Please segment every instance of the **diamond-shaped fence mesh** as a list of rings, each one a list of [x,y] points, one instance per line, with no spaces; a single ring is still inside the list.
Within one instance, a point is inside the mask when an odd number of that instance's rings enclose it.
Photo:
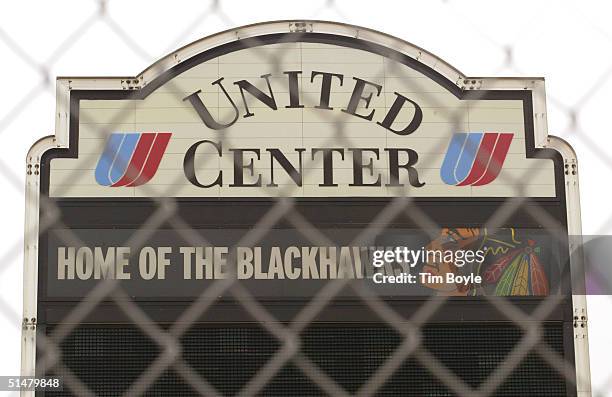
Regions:
[[[497,314],[491,319],[479,319],[476,307],[457,315],[457,321],[439,321],[439,312],[454,302],[448,295],[424,298],[408,312],[399,310],[396,301],[385,299],[354,279],[334,279],[289,309],[261,300],[232,273],[226,279],[212,281],[206,290],[180,309],[169,304],[165,321],[128,293],[117,280],[109,279],[97,284],[84,298],[65,311],[64,319],[36,333],[37,374],[57,374],[64,380],[64,391],[54,395],[231,395],[312,396],[316,395],[401,396],[522,396],[561,396],[585,381],[576,377],[572,342],[563,339],[570,333],[564,327],[584,326],[585,321],[547,321],[567,300],[558,293],[534,301],[529,310],[517,307],[510,298],[484,296],[479,303]],[[53,75],[65,69],[56,65],[79,58],[83,47],[117,48],[110,61],[95,70],[106,76],[122,71],[124,54],[145,65],[198,37],[244,24],[251,11],[263,20],[277,19],[291,4],[261,1],[247,6],[228,1],[147,4],[102,0],[82,5],[58,2],[48,9],[37,3],[61,28],[61,37],[55,34],[53,43],[44,40],[45,31],[27,17],[32,10],[15,10],[26,30],[13,23],[0,24],[0,45],[8,62],[19,66],[7,74],[0,123],[7,155],[0,158],[0,176],[7,187],[5,206],[10,211],[23,196],[22,161],[14,162],[12,140],[21,133],[14,128],[44,116],[37,107],[40,101],[54,102]],[[379,18],[373,27],[411,41],[411,19],[430,18],[435,37],[452,36],[465,30],[486,49],[467,42],[450,55],[468,51],[477,73],[480,61],[490,76],[505,74],[548,74],[547,51],[567,45],[567,58],[584,58],[574,77],[580,83],[568,82],[570,94],[563,93],[563,83],[548,91],[549,124],[568,127],[560,131],[594,167],[598,178],[612,170],[612,163],[595,125],[585,119],[600,109],[588,105],[603,101],[601,94],[608,91],[612,58],[605,47],[589,48],[587,32],[568,26],[582,43],[571,43],[560,26],[532,28],[546,17],[549,8],[557,7],[590,28],[598,46],[612,42],[605,20],[575,4],[526,5],[524,12],[507,16],[516,19],[517,28],[506,35],[493,30],[490,22],[504,17],[503,11],[484,4],[469,10],[457,2],[441,1],[431,5],[327,1],[299,5],[300,18],[334,20],[368,26],[369,17]],[[257,246],[278,229],[298,231],[301,239],[316,246],[336,246],[336,237],[307,216],[288,185],[268,205],[253,209],[252,222],[232,244],[236,247]],[[144,184],[143,191],[153,196],[146,220],[117,246],[142,247],[161,230],[168,230],[193,247],[210,245],[172,197],[173,182],[164,191]],[[393,231],[400,217],[417,229],[431,232],[446,227],[419,206],[407,187],[383,204],[373,208],[345,245],[365,246],[383,232]],[[503,227],[517,212],[529,217],[555,239],[563,240],[562,225],[536,202],[528,198],[508,199],[479,224],[492,231]],[[54,228],[65,231],[59,237],[66,246],[83,246],[82,235],[72,232],[54,201],[42,198],[38,229],[25,228],[25,240]],[[5,236],[0,271],[5,285],[14,284],[14,269],[22,270],[20,227],[15,224]],[[22,319],[12,294],[0,295],[0,311],[7,327],[35,329],[32,319]],[[338,115],[330,112],[325,121],[338,127],[326,145],[354,146]],[[601,201],[596,223],[589,221],[589,231],[602,235],[612,230],[612,214]],[[121,328],[89,320],[93,313],[104,312],[110,304],[124,317]],[[282,73],[283,52],[259,49],[254,54],[273,67],[272,74]],[[94,133],[103,138],[132,111],[126,106],[101,128],[91,119]],[[598,371],[600,377],[592,395],[607,395],[610,381]],[[439,115],[452,125],[461,125],[463,114],[450,112]],[[168,92],[183,101],[181,89],[170,79]],[[428,34],[420,23],[419,43],[426,47]],[[422,91],[417,79],[406,84],[406,90]],[[354,307],[340,299],[349,290]],[[542,68],[528,60],[536,56],[543,60]],[[585,51],[606,53],[591,60]],[[353,322],[342,318],[348,312],[355,313]],[[45,135],[43,131],[28,131],[30,137]],[[549,33],[554,27],[559,30],[558,41]],[[244,38],[257,49],[257,38]],[[525,41],[540,47],[534,55],[532,46],[524,46]],[[519,179],[528,180],[533,177],[528,170]],[[27,168],[28,175],[38,174],[38,168]],[[502,8],[519,8],[524,6],[507,3]],[[305,178],[311,160],[304,160]],[[87,123],[87,113],[82,113],[80,123]],[[399,20],[388,13],[406,14]],[[386,76],[368,76],[373,82]],[[139,96],[136,89],[126,98]],[[77,171],[66,179],[79,178]],[[222,134],[218,145],[227,143]],[[393,72],[393,63],[383,70]],[[427,99],[436,104],[435,94]],[[79,71],[67,67],[71,75]],[[560,283],[570,282],[561,275]]]

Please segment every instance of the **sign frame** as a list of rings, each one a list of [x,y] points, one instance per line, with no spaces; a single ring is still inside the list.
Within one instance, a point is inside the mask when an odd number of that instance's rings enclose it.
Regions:
[[[364,41],[370,45],[394,50],[408,62],[462,98],[484,94],[491,97],[526,98],[531,106],[525,110],[533,121],[533,130],[525,130],[528,157],[538,153],[555,159],[555,175],[564,180],[558,180],[556,196],[566,204],[565,211],[568,235],[581,235],[581,225],[576,154],[569,144],[560,138],[548,135],[544,78],[468,77],[435,55],[413,44],[374,30],[335,22],[317,21],[285,20],[254,24],[225,31],[202,39],[176,50],[133,77],[58,77],[57,82],[55,134],[41,139],[34,144],[28,153],[26,163],[26,203],[24,253],[24,279],[21,375],[34,377],[36,365],[36,336],[37,330],[40,257],[46,253],[40,246],[40,231],[45,229],[50,214],[42,212],[41,203],[48,199],[49,175],[49,162],[51,158],[77,156],[78,138],[74,133],[74,111],[79,99],[98,97],[102,91],[105,97],[119,99],[128,96],[145,96],[164,83],[164,76],[186,70],[195,62],[199,63],[203,55],[220,48],[239,48],[251,39],[290,34],[311,35],[349,41]],[[591,396],[587,330],[586,297],[582,295],[572,295],[574,318],[574,354],[578,396]],[[582,279],[580,264],[572,264],[572,283]],[[178,198],[178,202],[198,202],[202,204],[203,200]],[[372,201],[380,202],[388,199],[376,198]],[[31,391],[21,395],[33,395]]]

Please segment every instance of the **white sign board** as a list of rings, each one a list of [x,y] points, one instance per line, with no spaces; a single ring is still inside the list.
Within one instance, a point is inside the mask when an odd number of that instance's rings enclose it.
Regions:
[[[294,42],[271,44],[259,40],[233,52],[222,52],[183,71],[168,73],[153,90],[130,91],[121,99],[103,94],[81,99],[73,117],[79,122],[71,132],[79,137],[76,158],[56,158],[51,161],[50,197],[242,197],[279,196],[300,197],[360,197],[404,195],[418,197],[554,197],[556,193],[553,160],[533,157],[533,141],[526,134],[533,134],[529,95],[494,95],[486,91],[468,91],[463,97],[412,64],[405,64],[397,53],[345,43],[333,44],[312,41],[297,35]]]

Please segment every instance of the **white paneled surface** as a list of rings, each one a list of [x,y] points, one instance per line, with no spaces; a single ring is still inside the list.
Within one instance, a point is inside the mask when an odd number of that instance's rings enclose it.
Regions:
[[[213,197],[278,196],[319,197],[392,196],[404,194],[416,197],[484,197],[529,196],[550,197],[555,195],[553,164],[551,160],[527,158],[522,100],[461,100],[438,83],[410,67],[368,51],[327,44],[299,43],[285,43],[258,46],[234,52],[202,63],[178,75],[141,100],[81,100],[78,159],[56,159],[51,162],[50,195],[58,197],[138,197],[142,196]],[[116,188],[98,185],[94,177],[94,170],[111,132],[171,132],[172,136],[159,168],[154,177],[145,186]],[[514,137],[500,175],[489,185],[459,187],[445,184],[440,175],[440,169],[451,138],[454,132],[513,132]],[[262,176],[262,187],[252,188],[229,187],[230,182],[210,188],[202,188],[191,184],[185,176],[182,166],[186,150],[203,138],[222,145],[221,157],[211,145],[204,145],[196,154],[196,176],[203,181],[214,181],[220,171],[227,182],[234,179],[232,149],[248,148],[261,150],[261,158],[254,158],[254,174]],[[418,129],[409,135],[401,136],[379,125],[396,99],[396,92],[418,103],[423,113],[423,120]],[[385,148],[412,149],[418,154],[417,170],[423,187],[410,187],[405,170],[400,173],[400,181],[407,186],[407,190],[384,186],[391,181]],[[364,182],[373,182],[380,174],[381,186],[365,187],[353,186],[353,160],[349,148],[372,148],[379,151],[379,157],[371,156],[375,173]],[[207,127],[185,97],[200,90],[200,99],[219,123],[230,123],[236,113],[230,101],[213,81],[220,79],[240,114],[236,123],[221,132]],[[297,148],[306,149],[302,155],[302,187],[298,185],[274,162],[276,187],[269,187],[271,179],[269,148],[280,149],[296,168],[299,161]],[[367,84],[364,95],[374,93],[366,110],[363,100],[357,109],[358,114],[373,114],[371,121],[340,111],[347,107],[355,85],[354,77],[382,86],[380,95],[376,95],[374,87]],[[245,92],[246,104],[253,116],[245,118],[246,108],[236,81],[247,80],[269,96],[266,80],[259,76],[271,74],[270,80],[276,111]],[[323,187],[323,167],[320,156],[312,153],[315,148],[345,148],[344,158],[334,159],[334,181],[339,187]],[[330,110],[317,108],[321,94],[321,76],[312,77],[313,71],[343,74],[343,80],[332,78]],[[289,108],[289,82],[283,71],[300,70],[299,92],[302,109]],[[414,116],[414,108],[408,102],[395,119],[392,127],[398,131],[408,125]]]

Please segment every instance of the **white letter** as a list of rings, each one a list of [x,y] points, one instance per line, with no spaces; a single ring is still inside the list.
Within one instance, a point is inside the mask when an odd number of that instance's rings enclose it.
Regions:
[[[130,247],[117,247],[117,258],[116,279],[130,279],[131,277],[130,273],[126,273],[124,267],[129,264]]]
[[[92,250],[88,247],[82,247],[77,250],[75,262],[76,262],[76,272],[79,279],[84,280],[91,278],[93,271],[93,254]]]
[[[192,255],[196,252],[194,247],[180,247],[179,252],[184,255],[183,256],[184,279],[191,279],[191,259]]]
[[[58,265],[57,275],[58,279],[74,279],[75,255],[75,247],[68,247],[68,256],[66,257],[66,247],[58,247],[58,260],[57,267]],[[66,278],[66,272],[68,273]]]
[[[172,248],[170,247],[158,247],[158,264],[157,262],[158,270],[158,279],[165,279],[165,267],[169,265],[170,265],[170,261],[167,257],[168,254],[172,252]]]
[[[252,277],[254,272],[253,265],[253,252],[250,248],[246,247],[237,247],[236,251],[237,261],[237,279],[247,279]]]
[[[382,260],[383,254],[384,256],[384,251],[382,250],[377,250],[373,252],[373,266],[377,268],[382,266],[384,262]]]

